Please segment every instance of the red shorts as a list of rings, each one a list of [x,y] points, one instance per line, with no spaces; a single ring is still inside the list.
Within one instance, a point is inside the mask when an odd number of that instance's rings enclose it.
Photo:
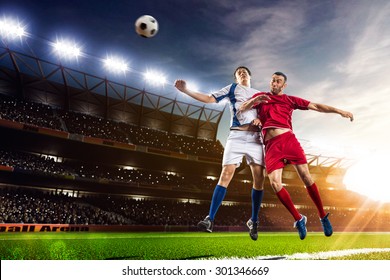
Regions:
[[[298,140],[293,132],[289,131],[272,138],[265,142],[265,159],[266,169],[268,174],[275,170],[283,168],[288,164],[306,164],[307,162],[306,156]]]

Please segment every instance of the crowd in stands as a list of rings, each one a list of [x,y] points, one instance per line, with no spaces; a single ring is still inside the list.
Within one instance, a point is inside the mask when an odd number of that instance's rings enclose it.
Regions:
[[[42,156],[30,153],[18,151],[0,150],[0,166],[8,166],[12,167],[17,170],[23,170],[23,171],[36,173],[38,172],[45,173],[48,175],[75,175],[75,172],[69,167],[62,163],[56,161],[51,157]]]
[[[128,144],[132,144],[156,148],[168,151],[215,158],[221,158],[223,153],[223,147],[220,142],[207,139],[198,139],[183,135],[179,135],[158,130],[103,118],[84,114],[77,112],[60,110],[47,105],[42,104],[29,101],[15,99],[0,94],[0,118],[31,125],[59,130],[66,131],[72,134],[76,134],[104,139]]]
[[[0,192],[0,223],[44,223],[90,225],[135,225],[194,226],[201,220],[208,211],[209,203],[192,203],[166,199],[157,199],[143,200],[117,196],[95,195],[76,198],[59,193],[50,193],[32,189],[9,187],[1,187]],[[348,209],[333,209],[330,214],[334,227],[340,230],[346,227],[356,230],[390,230],[390,213],[385,211],[375,211],[375,209]],[[293,231],[292,224],[292,219],[283,206],[279,205],[269,206],[262,206],[260,213],[260,227],[265,231],[289,230]],[[243,226],[251,213],[251,204],[222,205],[217,215],[215,226]],[[308,216],[308,230],[321,230],[316,210],[312,207],[307,207],[299,210]],[[366,223],[361,223],[362,219]]]
[[[169,151],[202,156],[221,158],[223,151],[223,147],[219,141],[215,141],[204,139],[197,139],[187,136],[179,135],[145,127],[137,126],[96,117],[75,112],[65,111],[60,111],[59,115],[65,122],[68,132],[72,133],[116,141],[124,143],[147,146]]]
[[[177,190],[183,189],[196,190],[202,189],[206,192],[211,192],[216,183],[215,179],[210,179],[192,174],[179,174],[167,172],[148,170],[150,169],[128,169],[121,166],[105,165],[101,165],[77,161],[67,161],[66,159],[62,162],[56,162],[52,157],[40,156],[42,155],[18,151],[4,150],[0,149],[0,165],[13,167],[18,171],[30,171],[36,173],[43,173],[46,175],[71,175],[76,177],[94,180],[100,180],[150,186],[167,186]],[[243,191],[249,193],[251,187],[251,183],[244,183],[234,179],[229,189],[234,193],[239,193]]]
[[[19,188],[11,187],[0,187],[0,223],[54,223],[95,225],[194,225],[208,213],[209,202],[190,203],[169,199],[169,192],[166,198],[142,200],[125,197],[96,195],[85,197],[72,197],[59,193],[49,193],[34,189]],[[174,134],[83,114],[55,109],[49,106],[32,102],[19,100],[0,95],[0,118],[36,126],[65,131],[69,133],[101,138],[124,143],[153,147],[164,150],[194,155],[221,158],[224,149],[219,142]],[[41,173],[51,176],[63,175],[90,180],[104,180],[156,188],[169,186],[171,190],[212,193],[217,180],[191,174],[179,174],[143,169],[128,169],[121,166],[94,164],[67,159],[59,162],[52,157],[20,151],[0,149],[0,166],[11,166],[17,172]],[[386,228],[390,230],[390,212],[365,209],[358,209],[365,198],[357,194],[341,189],[335,190],[320,189],[324,205],[333,205],[332,214],[332,222],[337,226],[351,225],[359,231],[365,228]],[[263,228],[278,230],[292,227],[291,217],[279,202],[272,190],[267,186],[264,198],[264,204],[260,213],[260,223]],[[222,205],[216,220],[216,225],[225,226],[243,225],[250,215],[251,211],[250,202],[232,205]],[[303,206],[303,213],[308,216],[308,227],[319,227],[317,214],[303,186],[287,186],[295,204]],[[244,182],[234,179],[228,188],[228,195],[247,195],[250,201],[251,182]],[[358,223],[363,219],[365,224]]]
[[[188,191],[195,192],[212,193],[217,182],[215,178],[209,178],[195,174],[183,174],[152,170],[148,169],[131,169],[121,166],[95,164],[71,160],[63,159],[63,162],[56,162],[53,158],[36,154],[19,151],[0,149],[0,166],[9,166],[14,168],[16,172],[30,172],[35,174],[42,173],[48,176],[69,175],[79,178],[88,179],[94,181],[106,181],[130,184],[134,186],[149,187],[180,191]],[[365,198],[356,193],[342,189],[336,189],[332,190],[324,188],[320,188],[324,205],[336,205],[342,207],[357,207],[365,202]],[[228,195],[245,195],[250,196],[252,186],[252,182],[239,180],[234,177],[228,188]],[[287,186],[288,189],[295,203],[312,205],[304,186]],[[265,200],[274,204],[277,200],[276,196],[270,187],[265,187]]]
[[[35,190],[20,189],[14,190],[1,189],[0,202],[0,223],[27,223],[70,224],[76,224],[87,225],[92,224],[103,225],[127,224],[132,223],[125,218],[115,213],[104,211],[98,208],[70,198],[62,194],[48,194]]]
[[[0,118],[3,119],[10,120],[26,124],[58,130],[63,130],[60,120],[55,116],[54,112],[50,106],[38,103],[16,99],[2,95],[0,95]]]

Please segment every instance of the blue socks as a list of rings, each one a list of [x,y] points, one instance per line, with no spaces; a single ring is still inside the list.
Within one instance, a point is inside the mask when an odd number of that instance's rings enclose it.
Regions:
[[[213,221],[218,210],[223,201],[227,191],[227,188],[224,187],[219,185],[216,185],[212,198],[209,213],[210,220],[212,220]],[[260,209],[263,197],[264,191],[262,190],[257,190],[252,188],[252,216],[251,218],[254,223],[258,220],[258,216]]]
[[[260,209],[263,197],[264,191],[262,190],[257,190],[253,188],[252,189],[252,195],[251,193],[252,201],[252,215],[251,219],[254,223],[255,222],[258,220],[258,216]]]
[[[226,194],[227,190],[228,189],[224,187],[219,185],[216,185],[212,198],[209,212],[209,216],[211,221],[213,221],[218,209],[222,202]]]

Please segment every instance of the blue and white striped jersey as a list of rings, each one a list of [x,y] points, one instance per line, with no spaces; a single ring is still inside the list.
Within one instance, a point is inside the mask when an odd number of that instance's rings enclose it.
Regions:
[[[230,128],[237,127],[251,123],[253,119],[257,118],[257,113],[255,109],[248,110],[237,114],[237,112],[243,102],[249,99],[256,93],[261,91],[255,89],[244,86],[234,83],[223,88],[216,92],[211,94],[215,98],[217,103],[225,99],[229,102],[229,106],[231,115]]]

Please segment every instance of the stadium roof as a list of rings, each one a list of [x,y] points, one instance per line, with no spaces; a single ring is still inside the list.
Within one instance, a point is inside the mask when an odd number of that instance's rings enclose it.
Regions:
[[[3,47],[0,50],[0,78],[1,84],[0,93],[12,95],[64,109],[102,117],[132,124],[192,137],[216,140],[218,126],[225,108],[213,108],[213,106],[199,105],[181,101],[176,98],[170,98],[110,80],[106,78],[96,76],[64,66],[60,63],[55,63]]]
[[[46,104],[59,108],[102,117],[139,126],[143,126],[172,133],[200,138],[216,140],[218,128],[225,108],[188,103],[176,98],[170,98],[138,88],[112,81],[106,78],[100,77],[66,67],[59,63],[55,63],[30,55],[1,46],[0,51],[0,94],[11,95]],[[307,154],[308,162],[310,166],[330,167],[346,169],[355,163],[355,160],[337,156],[329,156],[328,152],[323,153],[317,149],[313,154],[310,149],[310,142],[303,139],[302,143]]]

